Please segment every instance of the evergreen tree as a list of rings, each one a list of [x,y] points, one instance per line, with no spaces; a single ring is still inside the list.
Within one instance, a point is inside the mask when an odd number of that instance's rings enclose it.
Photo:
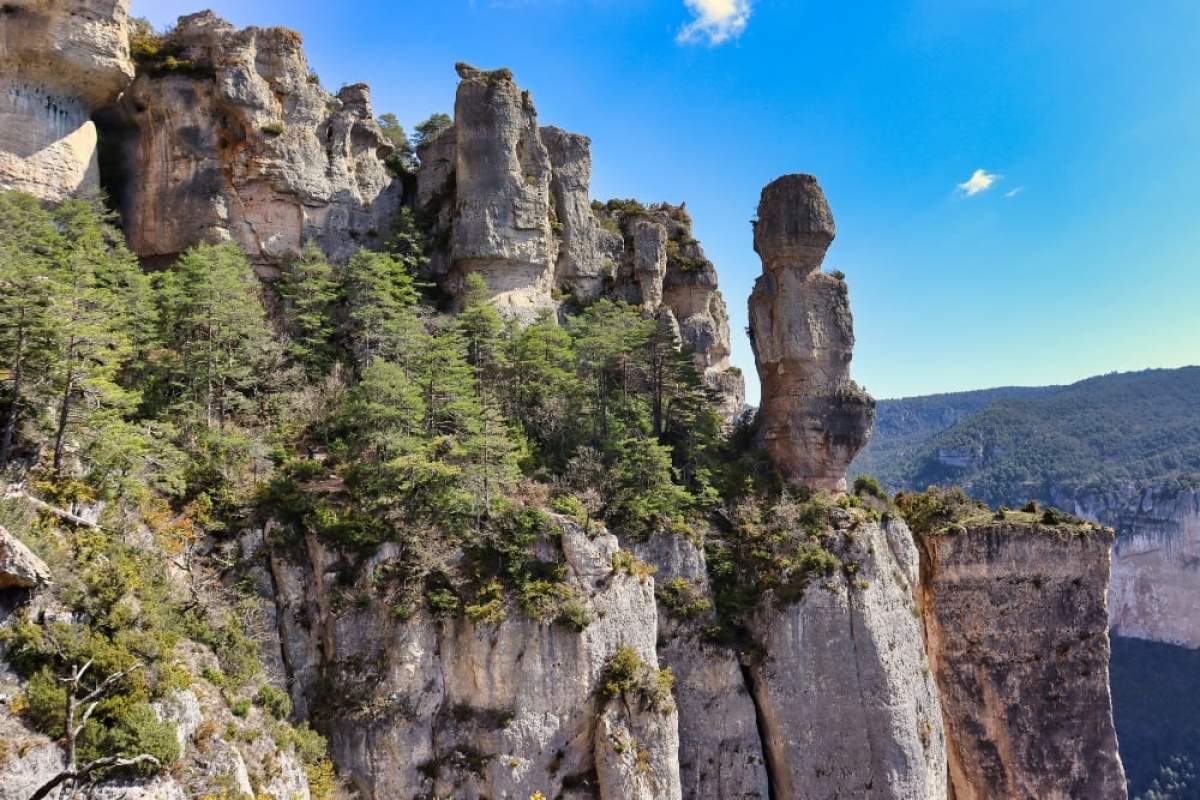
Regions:
[[[661,519],[677,520],[689,506],[693,499],[686,490],[675,482],[671,462],[671,449],[652,440],[630,437],[619,443],[613,467],[617,474],[617,485],[610,511],[616,518],[631,523],[645,525]]]
[[[343,330],[350,351],[359,368],[378,358],[394,361],[409,369],[411,359],[421,337],[421,324],[414,310],[418,297],[412,277],[402,261],[389,254],[359,250],[340,272],[340,294],[345,320]]]
[[[59,330],[55,327],[52,300],[56,292],[55,279],[59,270],[54,258],[61,252],[61,237],[50,214],[31,196],[16,192],[0,192],[0,379],[5,379],[7,391],[0,398],[0,469],[10,461],[21,415],[32,413],[47,386],[45,379],[55,356]]]
[[[444,131],[453,126],[453,120],[447,115],[443,113],[434,113],[424,121],[415,125],[414,148],[419,150],[421,146],[435,139]]]
[[[334,320],[334,305],[337,298],[337,285],[334,279],[333,270],[316,244],[310,241],[306,244],[298,258],[290,260],[284,266],[276,288],[283,303],[282,310],[289,339],[287,350],[289,358],[303,369],[310,380],[326,375],[336,359],[336,352],[333,341],[336,326]]]
[[[219,245],[200,245],[186,252],[170,272],[163,274],[160,282],[163,340],[171,352],[166,378],[174,404],[185,420],[198,421],[210,429],[224,426],[227,421],[244,415],[252,408],[254,396],[267,381],[273,346],[265,313],[258,296],[258,281],[244,253],[233,242]]]
[[[656,327],[656,323],[628,305],[603,299],[587,308],[571,325],[580,378],[588,384],[586,416],[593,420],[593,440],[603,448],[612,445],[622,437],[641,428],[643,407],[637,394],[645,366],[643,350]]]
[[[379,116],[378,123],[384,135],[393,145],[395,149],[388,161],[394,160],[396,164],[406,171],[413,171],[417,165],[415,159],[415,149],[403,127],[396,116],[389,112]]]
[[[509,340],[504,383],[507,388],[507,413],[538,449],[543,462],[549,462],[561,468],[572,448],[571,441],[579,416],[575,411],[578,407],[581,383],[576,373],[576,356],[570,334],[560,326],[549,311],[545,311],[531,324],[515,332]]]

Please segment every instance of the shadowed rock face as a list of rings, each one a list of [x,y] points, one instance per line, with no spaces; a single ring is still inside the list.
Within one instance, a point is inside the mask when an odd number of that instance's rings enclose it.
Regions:
[[[819,272],[826,251],[836,234],[833,217],[820,186],[812,176],[798,174],[781,177],[763,189],[755,230],[755,248],[763,261],[764,273],[758,280],[750,300],[751,337],[762,386],[760,414],[761,434],[766,450],[791,483],[817,488],[844,491],[846,468],[868,439],[874,418],[874,400],[853,383],[849,375],[854,339],[847,287],[840,274]]]
[[[112,101],[134,76],[129,54],[127,25],[129,0],[17,0],[2,4],[0,16],[0,188],[20,189],[45,200],[56,201],[99,186],[96,128],[91,121],[92,111]]]
[[[345,86],[334,97],[312,78],[299,35],[283,28],[237,28],[206,12],[181,18],[170,39],[190,68],[143,70],[117,106],[104,114],[121,157],[119,199],[131,248],[142,258],[171,258],[197,242],[233,239],[240,243],[258,265],[269,268],[298,253],[307,240],[314,240],[334,260],[344,260],[361,246],[377,245],[387,232],[400,205],[403,190],[384,164],[393,149],[375,122],[366,85]]]
[[[1113,536],[1111,530],[1095,530],[1079,535],[1037,525],[996,524],[971,526],[959,534],[922,535],[921,595],[928,648],[941,697],[947,735],[951,782],[956,800],[984,800],[988,798],[1125,800],[1126,787],[1113,724],[1108,677],[1109,647],[1106,598]]]
[[[455,107],[457,205],[452,232],[452,256],[456,272],[482,274],[492,291],[496,305],[511,316],[530,322],[541,310],[553,308],[552,289],[554,261],[551,245],[550,204],[551,164],[549,154],[540,137],[536,111],[529,96],[515,85],[510,70],[483,71],[460,63],[458,70],[460,78]]]

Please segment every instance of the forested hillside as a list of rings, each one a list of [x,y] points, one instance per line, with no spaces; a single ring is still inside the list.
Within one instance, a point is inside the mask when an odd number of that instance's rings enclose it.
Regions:
[[[1069,386],[1040,389],[1004,389],[880,402],[880,422],[869,446],[854,464],[855,471],[877,474],[889,489],[920,488],[933,484],[959,484],[971,494],[996,505],[1013,505],[1032,497],[1048,499],[1053,490],[1105,489],[1146,482],[1173,479],[1191,483],[1200,473],[1200,367],[1098,376]]]

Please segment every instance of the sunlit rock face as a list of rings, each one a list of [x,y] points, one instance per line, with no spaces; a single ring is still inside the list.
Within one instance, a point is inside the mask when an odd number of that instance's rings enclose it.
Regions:
[[[128,48],[128,0],[15,0],[0,8],[0,188],[18,189],[52,202],[99,187],[96,128],[91,119],[93,111],[111,102],[134,76]]]
[[[1124,800],[1127,791],[1114,728],[1108,676],[1109,649],[1106,598],[1114,533],[1096,528],[1080,534],[1038,525],[996,524],[970,525],[958,533],[923,535],[920,595],[929,653],[941,698],[949,755],[949,771],[955,799],[1030,798]]]
[[[846,468],[866,442],[874,421],[874,400],[849,379],[854,339],[847,285],[839,273],[824,273],[819,270],[836,231],[832,213],[819,185],[812,175],[794,174],[779,178],[763,189],[753,241],[765,267],[750,299],[751,338],[762,387],[760,418],[762,440],[771,457],[792,484],[844,491]]]
[[[390,229],[403,197],[402,186],[385,165],[393,148],[376,124],[366,85],[348,85],[334,95],[323,89],[310,71],[299,34],[283,28],[238,28],[207,12],[181,18],[168,40],[184,67],[143,69],[116,108],[104,115],[118,154],[112,178],[132,250],[144,258],[171,258],[200,241],[237,240],[258,266],[269,268],[298,253],[307,241],[315,241],[334,260],[345,260],[361,246],[378,246]]]
[[[604,296],[637,305],[665,319],[678,334],[680,345],[691,349],[698,372],[717,396],[723,416],[729,421],[742,410],[745,396],[743,376],[730,362],[730,335],[726,305],[718,287],[716,270],[693,235],[692,222],[684,206],[630,204],[629,213],[594,207],[589,192],[592,169],[590,140],[585,136],[540,124],[531,95],[516,84],[509,69],[483,70],[459,63],[454,124],[421,146],[414,207],[432,233],[431,274],[450,295],[460,295],[470,274],[482,275],[490,288],[494,305],[507,317],[526,323],[544,312],[557,312],[570,300],[587,303]]]

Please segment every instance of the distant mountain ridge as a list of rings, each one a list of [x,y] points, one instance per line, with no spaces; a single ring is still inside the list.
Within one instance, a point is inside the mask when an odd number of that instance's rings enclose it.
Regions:
[[[1033,498],[1050,501],[1068,491],[1123,489],[1175,480],[1191,485],[1200,477],[1200,366],[1102,375],[1065,386],[1004,388],[880,401],[874,436],[852,466],[852,474],[874,474],[891,490],[922,489],[931,484],[959,484],[973,495],[995,505],[1012,505]]]

